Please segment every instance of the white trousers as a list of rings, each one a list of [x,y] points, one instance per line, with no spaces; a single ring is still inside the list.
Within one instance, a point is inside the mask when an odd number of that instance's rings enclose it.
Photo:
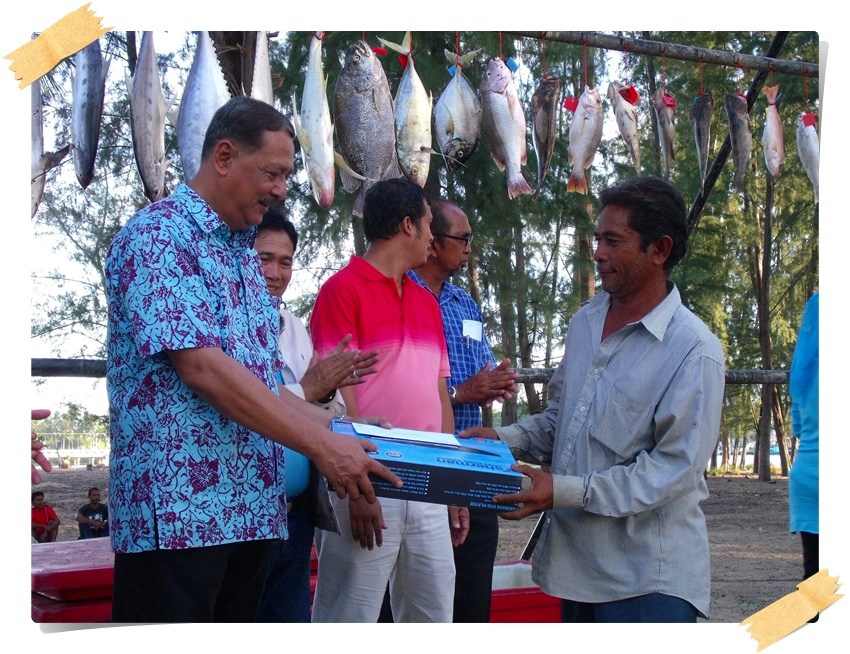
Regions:
[[[394,622],[452,622],[455,572],[447,506],[379,497],[387,529],[383,530],[383,545],[370,551],[352,539],[347,498],[341,501],[331,492],[331,498],[339,521],[341,534],[316,529],[316,544],[319,562],[312,617],[312,622],[377,622],[388,582]]]

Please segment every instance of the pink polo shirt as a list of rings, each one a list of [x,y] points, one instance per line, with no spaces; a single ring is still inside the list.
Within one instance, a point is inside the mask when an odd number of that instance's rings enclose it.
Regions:
[[[320,356],[326,356],[346,333],[354,335],[348,348],[378,351],[377,373],[366,377],[364,383],[353,387],[361,415],[385,416],[396,427],[440,432],[442,427],[442,415],[437,379],[449,377],[449,365],[440,310],[435,298],[405,275],[400,297],[394,279],[385,275],[361,257],[353,255],[348,265],[332,276],[322,285],[315,302],[310,323],[312,341]]]

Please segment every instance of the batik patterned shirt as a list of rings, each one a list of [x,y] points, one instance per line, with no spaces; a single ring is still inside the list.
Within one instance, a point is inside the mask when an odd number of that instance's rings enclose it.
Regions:
[[[281,511],[273,442],[226,418],[183,383],[167,353],[188,348],[221,348],[276,392],[275,373],[280,367],[278,351],[279,300],[269,295],[253,243],[255,229],[235,232],[190,188],[181,184],[171,196],[149,206],[132,217],[113,241],[105,263],[108,305],[107,384],[110,407],[110,524],[113,549],[120,552],[179,549],[279,537],[285,534],[285,518]]]

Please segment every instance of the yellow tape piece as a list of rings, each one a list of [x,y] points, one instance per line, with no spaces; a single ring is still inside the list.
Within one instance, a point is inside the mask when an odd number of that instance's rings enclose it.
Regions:
[[[758,652],[786,636],[805,624],[813,617],[844,595],[835,593],[839,589],[838,577],[829,577],[827,570],[822,570],[797,585],[797,590],[785,596],[744,620],[739,624],[746,626],[751,636],[759,643]]]
[[[43,31],[38,37],[5,56],[13,62],[9,67],[15,75],[15,79],[20,81],[19,88],[24,88],[53,69],[61,60],[74,54],[87,46],[112,28],[102,28],[100,19],[95,17],[94,12],[89,10],[90,2],[67,15]]]

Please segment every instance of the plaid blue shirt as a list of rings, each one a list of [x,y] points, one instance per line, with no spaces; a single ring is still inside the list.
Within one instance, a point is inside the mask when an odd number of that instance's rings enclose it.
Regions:
[[[483,329],[482,313],[470,295],[458,286],[446,281],[443,285],[438,300],[442,315],[451,373],[448,384],[457,386],[476,373],[490,361],[495,368],[497,363]],[[466,403],[453,405],[455,428],[457,432],[472,426],[482,425],[481,409],[479,405]],[[481,339],[464,336],[464,321],[481,323]],[[425,282],[414,271],[408,271],[410,278],[423,287],[429,290]]]

